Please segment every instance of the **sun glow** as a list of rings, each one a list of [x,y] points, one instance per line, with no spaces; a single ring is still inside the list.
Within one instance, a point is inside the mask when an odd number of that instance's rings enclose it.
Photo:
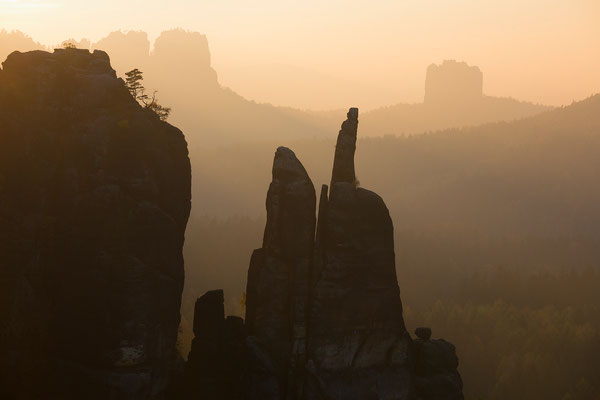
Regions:
[[[54,8],[59,6],[59,4],[53,1],[33,0],[0,0],[0,12],[4,14],[13,12],[17,13],[22,12],[29,12],[35,10]]]
[[[221,83],[254,100],[306,108],[309,103],[299,101],[292,90],[283,90],[277,79],[294,84],[296,75],[310,75],[315,83],[335,80],[340,87],[345,81],[357,91],[364,88],[360,96],[368,108],[401,102],[422,102],[425,69],[430,64],[455,59],[479,66],[484,73],[484,93],[553,105],[565,105],[599,91],[600,73],[600,2],[596,0],[528,0],[416,0],[404,1],[382,0],[305,0],[301,2],[274,0],[258,0],[251,2],[240,0],[126,0],[105,0],[98,2],[75,0],[0,0],[0,30],[20,30],[44,46],[53,46],[71,38],[98,41],[113,31],[147,31],[151,43],[163,31],[178,27],[207,34],[213,66],[218,72]],[[316,109],[336,108],[348,102],[344,98],[329,102],[317,95],[309,104]],[[265,89],[264,80],[272,83],[272,94]]]

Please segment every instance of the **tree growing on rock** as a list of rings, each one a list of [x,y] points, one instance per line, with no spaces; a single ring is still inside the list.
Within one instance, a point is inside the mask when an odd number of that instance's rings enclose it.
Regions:
[[[64,49],[76,49],[77,47],[74,41],[72,40],[65,40],[67,41],[63,41],[62,44],[61,44]]]
[[[136,68],[125,73],[126,77],[125,85],[134,99],[145,108],[150,110],[156,114],[163,121],[167,120],[171,111],[171,107],[165,107],[159,104],[157,98],[157,90],[153,91],[151,96],[146,95],[146,90],[142,83],[143,79],[143,72]]]

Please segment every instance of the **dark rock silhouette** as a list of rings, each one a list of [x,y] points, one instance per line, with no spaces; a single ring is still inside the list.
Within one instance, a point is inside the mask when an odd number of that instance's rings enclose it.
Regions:
[[[12,53],[3,64],[0,76],[0,253],[3,277],[0,289],[1,324],[0,362],[1,390],[8,395],[17,392],[24,398],[146,399],[160,397],[165,387],[176,356],[175,351],[183,277],[182,249],[186,224],[190,209],[190,166],[186,143],[182,132],[140,107],[116,76],[106,52],[65,49],[46,52]]]
[[[342,124],[336,148],[329,199],[322,193],[319,216],[319,243],[315,256],[321,264],[313,274],[309,326],[309,375],[308,398],[365,399],[389,398],[394,399],[408,398],[410,389],[409,338],[404,325],[394,258],[392,222],[384,202],[374,193],[356,186],[354,157],[358,120],[358,109],[350,109],[347,120]]]
[[[190,368],[203,371],[205,375],[216,373],[214,366],[219,362],[220,344],[223,337],[225,324],[224,303],[224,297],[222,289],[208,292],[196,301],[194,313],[194,324],[193,329],[195,337],[192,343],[192,348],[188,360],[188,364]]]
[[[415,329],[415,335],[420,339],[424,340],[428,340],[431,338],[432,332],[430,328],[426,327],[420,327]]]
[[[358,120],[358,108],[351,108],[348,113],[348,119],[342,123],[342,126],[337,139],[332,176],[332,185],[336,182],[342,182],[354,184],[356,180],[354,162],[354,156],[356,147]]]
[[[194,315],[194,332],[195,336],[184,374],[184,378],[177,383],[178,387],[173,388],[172,398],[242,399],[245,387],[242,380],[245,376],[247,359],[243,318],[230,316],[225,319],[224,310],[224,298],[222,289],[208,292],[197,300]]]
[[[4,265],[0,294],[2,317],[0,350],[4,356],[0,364],[2,394],[9,398],[16,393],[27,398],[146,399],[164,398],[167,385],[169,398],[262,399],[461,399],[462,389],[454,346],[442,340],[430,340],[431,330],[417,329],[419,339],[412,341],[405,328],[394,262],[393,227],[386,205],[377,194],[358,187],[354,164],[359,110],[351,108],[338,136],[329,195],[325,184],[321,191],[317,225],[315,189],[306,171],[292,151],[282,146],[275,153],[272,181],[267,196],[267,220],[262,247],[253,253],[248,274],[245,326],[242,318],[225,317],[223,290],[208,292],[196,301],[192,349],[186,366],[176,374],[178,360],[175,350],[183,276],[182,246],[190,205],[190,166],[183,134],[134,101],[111,67],[105,52],[69,49],[50,52],[11,53],[0,72],[0,167],[0,252]]]
[[[210,292],[197,301],[194,329],[196,335],[187,368],[196,372],[186,380],[206,382],[204,389],[188,390],[186,398],[208,393],[215,398],[292,400],[371,399],[462,399],[462,384],[456,368],[458,363],[453,346],[442,340],[430,341],[430,328],[417,328],[418,339],[413,342],[405,328],[395,266],[392,221],[383,200],[373,192],[357,187],[354,164],[359,110],[351,108],[339,134],[334,160],[330,196],[326,185],[322,186],[317,223],[315,228],[315,193],[313,185],[304,168],[291,150],[280,146],[275,153],[272,182],[267,195],[267,221],[262,247],[253,252],[248,273],[246,300],[246,348],[233,358],[218,337],[231,336],[223,333],[223,300],[221,291]],[[244,388],[241,392],[225,393],[222,388],[227,387],[213,373],[218,360],[236,359],[242,367],[233,372],[232,379]]]
[[[427,328],[418,328],[419,333],[424,334],[425,337],[417,339],[413,342],[414,357],[415,361],[414,370],[414,378],[415,390],[417,399],[436,399],[459,400],[463,399],[461,378],[457,371],[458,361],[454,345],[442,339],[430,340],[431,333],[431,329]]]
[[[254,355],[254,360],[269,360],[256,371],[270,371],[266,374],[252,373],[250,391],[257,394],[257,398],[267,399],[260,388],[276,382],[276,387],[268,392],[281,399],[287,392],[297,390],[298,378],[306,361],[306,339],[307,323],[306,316],[315,226],[315,192],[314,187],[304,168],[292,151],[281,146],[276,152],[273,167],[273,177],[267,196],[267,221],[262,248],[254,252],[248,275],[246,322]]]

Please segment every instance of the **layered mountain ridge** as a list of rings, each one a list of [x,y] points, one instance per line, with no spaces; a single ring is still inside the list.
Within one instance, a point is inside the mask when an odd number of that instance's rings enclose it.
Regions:
[[[311,111],[249,100],[235,92],[235,88],[226,88],[219,83],[216,71],[211,67],[211,57],[207,37],[199,33],[176,29],[162,32],[152,47],[146,32],[113,32],[94,44],[87,41],[70,41],[73,45],[108,51],[119,76],[136,67],[144,72],[146,85],[149,90],[157,90],[161,103],[173,108],[171,120],[186,131],[191,148],[226,145],[237,142],[264,142],[270,147],[283,141],[313,138],[331,138],[343,110]],[[509,99],[481,95],[466,105],[463,101],[466,92],[473,92],[471,83],[463,78],[465,69],[479,69],[455,62],[445,61],[441,66],[429,66],[425,86],[425,102],[415,104],[399,103],[375,109],[362,114],[362,137],[390,135],[421,134],[428,131],[524,118],[550,109],[550,107]],[[17,43],[22,50],[37,49],[41,45],[15,34],[0,33],[0,41]],[[444,102],[432,101],[431,93],[447,92]],[[316,96],[317,83],[304,85]],[[0,44],[0,50],[8,47],[7,53],[16,47]],[[349,82],[345,91],[357,90]],[[454,88],[449,93],[448,84],[453,84]],[[289,90],[306,90],[298,87]],[[447,94],[455,96],[448,100]]]

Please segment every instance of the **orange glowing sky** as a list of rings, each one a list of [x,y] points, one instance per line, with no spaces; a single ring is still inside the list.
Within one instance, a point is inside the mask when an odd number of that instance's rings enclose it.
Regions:
[[[365,103],[372,106],[403,102],[422,101],[426,66],[447,59],[457,59],[480,67],[484,73],[484,93],[496,96],[509,96],[530,101],[556,105],[566,104],[600,91],[600,0],[410,0],[330,1],[248,0],[147,1],[0,0],[0,29],[19,29],[43,44],[57,44],[68,38],[88,38],[94,41],[115,30],[145,30],[153,40],[162,30],[179,27],[208,34],[213,63],[222,83],[251,98],[283,103],[293,103],[293,93],[275,93],[277,100],[261,98],[261,80],[286,69],[372,89]],[[319,104],[319,88],[315,87],[315,108],[333,107],[337,104]],[[247,71],[264,71],[252,75]]]

